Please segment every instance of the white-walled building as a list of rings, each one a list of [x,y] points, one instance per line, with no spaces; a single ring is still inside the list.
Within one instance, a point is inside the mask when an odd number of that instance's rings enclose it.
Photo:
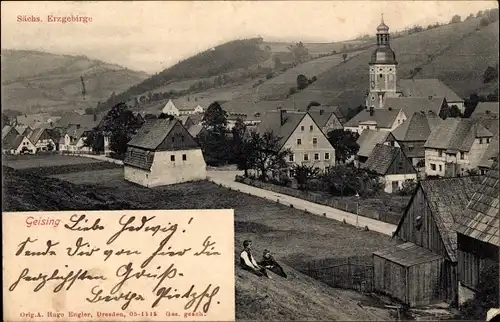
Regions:
[[[407,118],[404,112],[399,109],[383,109],[380,108],[376,109],[366,109],[360,112],[346,123],[344,125],[344,129],[361,134],[365,129],[383,131],[393,131],[398,126],[404,122]]]
[[[184,127],[179,120],[175,119],[171,120],[167,119],[154,119],[147,121],[129,143],[124,162],[124,176],[126,180],[148,187],[152,187],[206,179],[206,164],[200,146]]]
[[[204,113],[204,111],[203,107],[199,105],[194,106],[180,105],[179,103],[177,107],[171,99],[170,98],[167,103],[165,105],[162,110],[162,113],[169,115],[177,116],[186,115],[199,114]]]

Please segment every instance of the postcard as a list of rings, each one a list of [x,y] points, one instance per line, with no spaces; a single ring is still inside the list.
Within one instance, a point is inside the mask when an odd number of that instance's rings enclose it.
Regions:
[[[4,321],[146,321],[433,320],[438,319],[493,320],[499,316],[499,124],[498,71],[499,29],[498,2],[491,1],[1,1],[2,210]]]

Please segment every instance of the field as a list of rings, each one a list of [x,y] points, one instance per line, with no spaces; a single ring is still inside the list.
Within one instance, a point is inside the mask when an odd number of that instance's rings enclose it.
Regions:
[[[358,306],[359,302],[368,303],[370,298],[349,291],[330,288],[294,270],[305,265],[307,260],[358,255],[368,255],[378,249],[395,244],[389,237],[373,232],[358,231],[353,227],[328,219],[312,215],[258,198],[220,187],[208,182],[197,182],[149,189],[124,181],[120,169],[92,171],[95,165],[89,164],[87,170],[56,175],[59,179],[33,176],[12,170],[4,170],[4,211],[40,210],[97,209],[136,209],[235,208],[236,253],[245,239],[253,240],[256,256],[265,248],[270,249],[290,274],[289,280],[262,280],[237,268],[237,316],[241,319],[311,319],[320,316],[330,320],[357,319],[383,320],[390,318],[387,310]],[[38,165],[56,163],[48,157]],[[259,313],[254,310],[260,308]]]
[[[68,165],[88,164],[97,163],[102,163],[102,161],[97,160],[89,158],[80,157],[72,156],[65,156],[57,154],[51,155],[30,155],[8,156],[3,156],[3,160],[4,164],[16,169],[24,169],[42,167],[50,167]]]

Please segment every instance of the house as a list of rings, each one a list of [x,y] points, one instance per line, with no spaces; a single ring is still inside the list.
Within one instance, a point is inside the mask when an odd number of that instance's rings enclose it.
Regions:
[[[362,164],[364,164],[371,155],[374,149],[377,144],[382,144],[394,146],[399,147],[398,143],[394,137],[391,132],[386,131],[368,130],[364,130],[361,134],[357,140],[357,144],[359,145],[359,149],[356,156],[356,165],[359,166]]]
[[[498,119],[499,113],[499,102],[479,102],[470,117],[472,118],[491,117],[496,117],[496,119]]]
[[[381,144],[377,144],[373,150],[371,155],[364,164],[361,165],[361,168],[374,172],[383,177],[384,184],[385,186],[384,191],[388,193],[394,193],[401,189],[405,180],[417,180],[417,172],[402,150],[400,148],[388,145]]]
[[[375,109],[370,107],[370,109],[366,109],[360,112],[345,124],[343,129],[359,133],[360,134],[366,129],[378,130],[383,131],[392,131],[407,118],[402,110],[386,109],[379,108]]]
[[[187,129],[188,129],[192,126],[195,125],[194,121],[192,120],[190,115],[182,115],[177,118],[181,121],[181,122],[183,126]]]
[[[178,119],[154,119],[148,121],[139,129],[137,134],[129,141],[124,163],[124,176],[126,180],[148,187],[152,187],[179,183],[196,180],[202,180],[206,179],[206,164],[200,146]]]
[[[35,154],[36,148],[34,144],[24,135],[18,134],[14,139],[10,141],[6,141],[2,142],[2,151],[7,154],[16,155],[24,153],[29,154]]]
[[[459,303],[462,303],[473,296],[476,291],[476,287],[481,278],[480,274],[483,269],[490,265],[499,265],[499,247],[500,243],[499,232],[499,170],[498,160],[493,163],[491,168],[487,173],[484,179],[478,187],[465,209],[457,219],[457,223],[454,227],[457,233],[457,251],[458,257]],[[498,278],[496,281],[492,280],[491,283],[499,283]]]
[[[416,112],[408,116],[408,117],[402,124],[392,131],[392,133],[402,148],[407,157],[410,159],[414,167],[419,168],[425,168],[425,153],[424,146],[430,134],[440,123],[441,119],[433,112],[424,113],[420,112]]]
[[[330,131],[337,129],[343,129],[343,126],[337,114],[338,108],[337,106],[325,106],[319,105],[321,106],[311,106],[308,111],[310,116],[313,118],[316,123],[327,136]]]
[[[103,113],[99,114],[95,114],[91,115],[85,114],[86,115],[73,114],[64,116],[55,124],[55,128],[66,130],[73,126],[84,129],[90,130],[98,126],[104,117],[108,113]]]
[[[30,134],[28,138],[28,139],[35,145],[37,153],[39,151],[55,151],[56,149],[56,145],[54,141],[49,134],[46,128],[38,128],[33,130]]]
[[[53,117],[51,116],[47,113],[40,113],[36,114],[27,114],[21,115],[16,117],[16,124],[14,125],[23,125],[31,127],[32,129],[40,127],[42,125],[47,126],[45,127],[50,127],[56,123],[59,119],[59,117]]]
[[[498,160],[499,154],[499,133],[497,132],[493,137],[488,147],[482,157],[478,165],[479,171],[482,175],[486,174],[489,169],[490,169],[494,162]]]
[[[444,97],[447,103],[450,108],[454,105],[463,113],[465,109],[464,100],[458,96],[455,92],[442,82],[438,79],[415,79],[401,79],[399,82],[399,87],[401,92],[404,97],[421,97],[426,98],[431,97]]]
[[[482,180],[478,177],[470,177],[450,178],[420,181],[408,204],[394,233],[393,238],[403,243],[374,253],[374,286],[376,290],[390,295],[411,307],[426,305],[445,302],[450,303],[456,303],[458,297],[457,246],[456,232],[453,227],[458,216],[472,197],[475,188]]]
[[[407,119],[415,113],[427,113],[437,115],[443,119],[447,118],[449,115],[449,110],[447,102],[445,98],[441,97],[430,96],[428,97],[395,97],[387,98],[385,104],[385,108],[391,108],[395,110],[399,109],[403,111]]]
[[[290,149],[292,153],[287,161],[291,165],[307,165],[317,167],[323,171],[335,165],[335,150],[318,124],[315,122],[313,117],[308,112],[290,111],[281,108],[281,110],[271,111],[265,114],[261,122],[256,129],[257,133],[263,134],[267,131],[271,131],[276,135],[281,138],[280,143],[281,149]]]
[[[199,114],[204,113],[204,109],[200,105],[196,105],[195,107],[190,106],[186,104],[179,104],[175,105],[171,98],[168,101],[162,109],[162,113],[169,115],[179,116],[180,115],[184,115]]]
[[[425,171],[426,175],[453,177],[459,175],[466,175],[468,170],[477,168],[482,157],[486,151],[490,143],[493,136],[479,121],[460,118],[449,118],[443,121],[432,131],[424,145],[425,153]]]
[[[85,141],[91,131],[92,130],[85,129],[75,126],[71,126],[64,134],[61,138],[59,142],[59,151],[63,152],[82,153],[88,153],[92,152],[92,148],[89,146],[85,146]]]

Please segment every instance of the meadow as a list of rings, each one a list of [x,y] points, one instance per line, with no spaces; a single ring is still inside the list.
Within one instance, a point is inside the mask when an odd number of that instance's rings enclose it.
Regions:
[[[20,170],[4,169],[4,211],[91,209],[216,209],[230,208],[235,210],[235,252],[239,252],[243,239],[252,239],[257,257],[264,248],[270,249],[278,260],[283,263],[290,276],[289,280],[263,280],[236,268],[237,319],[259,318],[276,320],[307,319],[315,318],[317,314],[332,320],[353,319],[382,320],[390,318],[388,309],[360,306],[359,303],[369,303],[371,298],[354,292],[331,288],[298,272],[295,268],[303,267],[309,260],[358,255],[369,255],[374,251],[397,243],[388,236],[369,231],[360,231],[351,226],[325,218],[305,213],[301,211],[222,187],[206,181],[187,183],[150,189],[126,182],[120,169],[96,170],[96,163],[88,163],[85,168],[72,168],[74,164],[66,166],[67,170],[75,170],[59,174],[54,178],[33,175],[33,169],[27,168]],[[48,157],[46,161],[41,160],[39,168],[56,163]],[[262,309],[255,313],[256,306]]]

